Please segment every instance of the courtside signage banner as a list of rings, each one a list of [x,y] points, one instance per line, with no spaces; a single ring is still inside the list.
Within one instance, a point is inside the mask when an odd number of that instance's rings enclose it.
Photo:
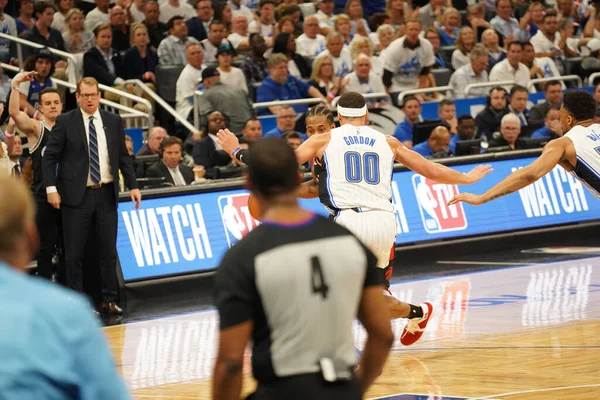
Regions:
[[[518,192],[477,207],[466,204],[445,205],[455,194],[463,192],[482,193],[506,177],[512,172],[531,163],[534,158],[493,161],[494,171],[477,184],[465,186],[439,184],[411,171],[394,172],[392,194],[398,229],[396,240],[397,245],[555,225],[600,219],[600,203],[582,185],[559,166],[534,184]],[[244,189],[143,200],[139,210],[135,210],[131,202],[120,202],[118,211],[119,219],[117,249],[125,281],[216,269],[225,251],[260,224],[249,215],[247,204],[248,193]],[[302,206],[323,215],[328,214],[317,199],[301,200]],[[461,172],[468,172],[474,165],[452,166]]]

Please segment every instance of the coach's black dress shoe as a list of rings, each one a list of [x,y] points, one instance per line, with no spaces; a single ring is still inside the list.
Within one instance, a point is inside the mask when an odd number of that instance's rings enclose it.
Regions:
[[[119,307],[115,301],[112,301],[107,303],[102,303],[101,308],[103,314],[114,315],[121,315],[124,311]]]

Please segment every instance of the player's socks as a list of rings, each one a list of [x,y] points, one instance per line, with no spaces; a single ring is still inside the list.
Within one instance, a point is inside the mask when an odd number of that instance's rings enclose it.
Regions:
[[[406,318],[410,319],[417,318],[422,318],[424,314],[421,306],[413,305],[414,304],[409,304],[409,305],[411,309],[409,316]]]

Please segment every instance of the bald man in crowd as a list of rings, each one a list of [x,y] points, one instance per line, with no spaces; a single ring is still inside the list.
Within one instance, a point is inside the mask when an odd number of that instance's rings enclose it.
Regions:
[[[448,153],[448,148],[451,138],[450,133],[447,128],[442,126],[437,126],[431,133],[428,140],[420,143],[414,146],[412,150],[416,152],[425,157],[430,157],[436,155],[443,155],[444,153]]]

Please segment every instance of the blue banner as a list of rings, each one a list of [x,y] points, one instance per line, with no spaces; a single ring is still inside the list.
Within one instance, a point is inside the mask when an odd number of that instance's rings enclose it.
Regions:
[[[461,204],[448,207],[446,203],[458,192],[483,193],[515,170],[532,162],[535,158],[525,158],[492,162],[494,171],[480,182],[469,186],[439,184],[410,171],[395,172],[393,177],[392,190],[398,228],[396,243],[400,245],[449,238],[454,238],[593,220],[600,217],[600,202],[572,176],[558,167],[534,184],[518,192],[477,207]],[[248,192],[243,189],[143,200],[140,210],[135,210],[130,202],[120,202],[117,248],[124,279],[133,280],[215,269],[226,250],[259,224],[250,216],[247,206]],[[301,206],[324,215],[328,213],[317,199],[301,200]],[[474,165],[453,166],[460,172],[468,172]]]

